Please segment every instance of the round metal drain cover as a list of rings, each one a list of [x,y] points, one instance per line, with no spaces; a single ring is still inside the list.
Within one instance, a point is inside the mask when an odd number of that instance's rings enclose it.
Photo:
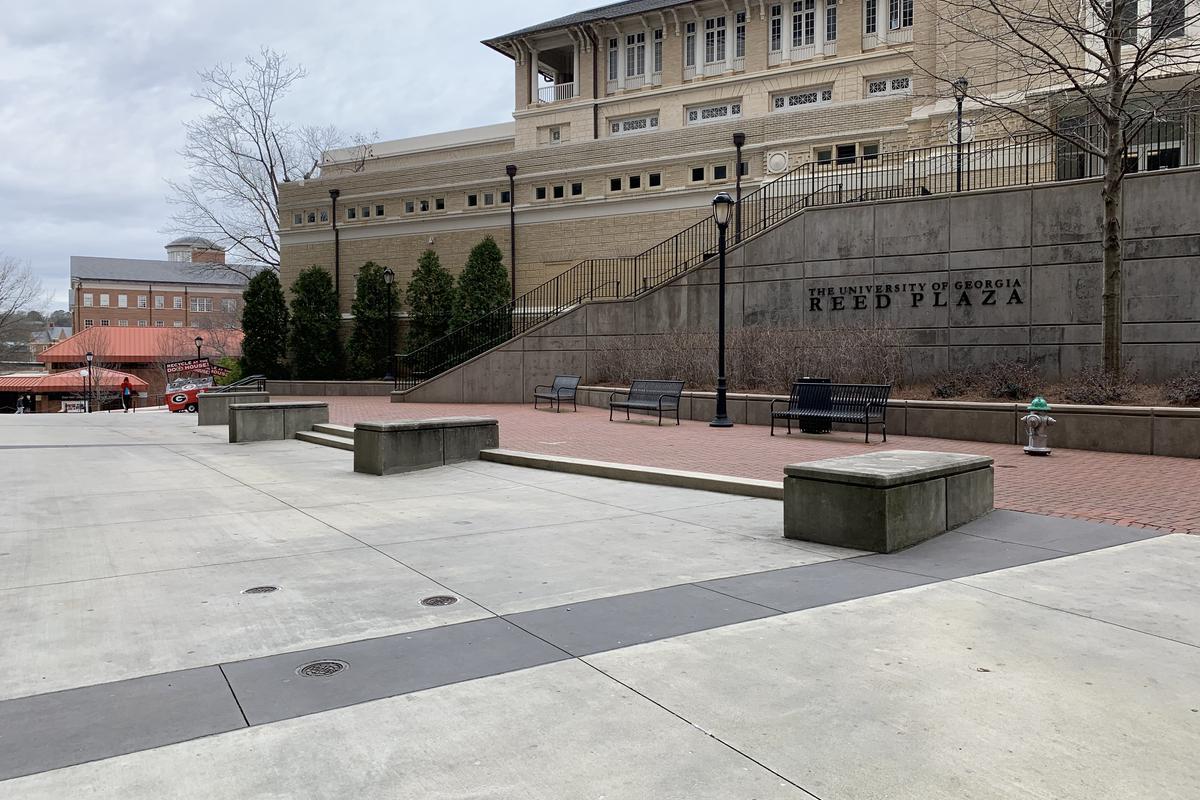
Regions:
[[[437,595],[424,598],[420,601],[422,605],[429,606],[447,606],[458,602],[458,598],[453,596],[445,595]]]
[[[266,594],[278,591],[279,587],[275,586],[256,586],[247,589],[242,592],[244,594],[254,595],[255,594]]]
[[[345,662],[337,660],[319,660],[304,665],[296,670],[297,674],[304,677],[328,677],[339,673],[347,669],[349,665]]]

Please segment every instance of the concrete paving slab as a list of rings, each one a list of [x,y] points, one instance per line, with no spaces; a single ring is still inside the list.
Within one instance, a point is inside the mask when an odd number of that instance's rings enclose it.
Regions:
[[[279,655],[224,665],[224,671],[250,724],[267,723],[364,702],[532,667],[568,658],[563,651],[501,619],[491,618],[416,632]],[[348,665],[341,672],[325,677],[304,677],[296,671],[308,663],[331,659]]]
[[[370,798],[374,800],[461,800],[474,797],[501,800],[559,800],[588,797],[610,800],[726,800],[812,800],[809,796],[685,722],[575,660],[309,716],[12,781],[0,789],[24,800],[89,800],[118,797],[128,800],[159,800],[185,791],[190,800],[227,800],[231,798]]]
[[[1109,525],[1082,520],[1067,519],[1012,511],[997,510],[986,516],[958,528],[956,532],[996,540],[1045,548],[1067,553],[1081,553],[1160,536],[1160,532]]]
[[[657,512],[661,516],[735,534],[772,541],[835,558],[847,558],[867,554],[863,551],[783,538],[783,502],[778,500],[750,498],[719,504]]]
[[[692,585],[683,585],[510,615],[509,621],[575,656],[590,654],[774,615],[776,611]]]
[[[222,564],[362,547],[360,543],[295,509],[273,511],[221,514],[133,523],[125,522],[46,530],[31,535],[25,531],[0,533],[0,589],[5,589]]]
[[[0,781],[20,776],[130,753],[242,728],[247,724],[220,669],[214,666],[0,702]],[[0,795],[7,796],[5,790],[0,783]]]
[[[626,482],[588,476],[567,475],[564,479],[547,485],[547,489],[569,496],[608,504],[629,510],[654,513],[734,502],[739,502],[727,494]]]
[[[747,623],[592,656],[585,660],[824,800],[881,800],[901,797],[928,800],[1025,800],[1030,797],[1081,800],[1103,797],[1194,798],[1200,771],[1195,674],[1200,670],[1200,649],[947,582]],[[1065,568],[1062,561],[1041,566]]]
[[[410,631],[489,616],[467,600],[441,609],[422,606],[418,600],[447,590],[373,550],[359,549],[4,591],[0,591],[0,630],[4,631],[4,656],[23,667],[0,674],[0,698],[9,698]],[[244,595],[242,590],[264,584],[281,587],[273,594]]]
[[[485,477],[473,477],[468,481],[462,480],[462,473],[445,473],[434,476],[427,474],[435,470],[425,470],[421,472],[382,476],[348,473],[342,474],[332,473],[322,477],[264,484],[256,487],[261,491],[297,508],[318,508],[323,506],[380,501],[396,501],[433,497],[444,498],[511,486],[506,481]]]
[[[384,546],[380,549],[500,615],[734,575],[818,562],[828,557],[770,542],[757,541],[681,522],[645,515],[472,536],[466,539],[427,540]]]
[[[891,592],[935,582],[940,579],[864,565],[853,561],[829,561],[825,562],[703,582],[699,586],[781,611],[790,612]]]
[[[855,562],[924,575],[948,579],[1003,569],[1044,560],[1062,557],[1063,553],[1048,549],[975,537],[956,532],[950,532],[899,552],[861,557]]]
[[[995,573],[964,578],[960,582],[1031,602],[1060,609],[1200,647],[1200,537],[1174,534],[1051,562],[1035,564]]]

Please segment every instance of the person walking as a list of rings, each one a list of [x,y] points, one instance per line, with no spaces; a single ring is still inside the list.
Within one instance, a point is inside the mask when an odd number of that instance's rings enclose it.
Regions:
[[[123,409],[123,413],[127,413],[133,408],[133,392],[131,384],[127,376],[121,384],[121,394]]]

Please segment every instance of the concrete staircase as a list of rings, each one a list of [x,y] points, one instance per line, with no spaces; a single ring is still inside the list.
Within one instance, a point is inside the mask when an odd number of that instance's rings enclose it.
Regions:
[[[354,451],[354,427],[330,424],[317,424],[312,426],[312,431],[300,431],[296,433],[296,438],[302,441],[349,451]]]

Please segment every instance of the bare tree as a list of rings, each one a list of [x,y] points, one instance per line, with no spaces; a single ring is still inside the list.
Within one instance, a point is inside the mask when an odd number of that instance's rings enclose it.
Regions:
[[[1148,125],[1176,120],[1193,109],[1193,95],[1200,83],[1200,65],[1195,38],[1184,35],[1197,20],[1196,3],[1185,0],[930,0],[922,7],[932,22],[927,40],[914,45],[914,64],[945,96],[956,90],[973,106],[990,111],[999,123],[1047,133],[1098,166],[1103,176],[1103,366],[1106,373],[1119,377],[1124,367],[1121,352],[1122,325],[1123,241],[1121,209],[1127,152],[1143,138]]]
[[[28,263],[0,253],[0,342],[6,342],[13,333],[26,319],[27,311],[33,307],[42,303],[44,299],[42,285],[33,273]]]
[[[280,117],[279,103],[296,83],[306,76],[302,67],[289,65],[286,56],[264,47],[257,58],[248,56],[240,69],[224,64],[199,73],[201,87],[194,96],[208,105],[208,114],[185,124],[186,143],[181,153],[191,168],[186,182],[168,181],[171,192],[168,200],[177,207],[172,219],[174,232],[206,236],[227,249],[235,262],[279,268],[278,217],[279,188],[282,183],[311,177],[319,170],[324,153],[343,144],[343,136],[332,126],[294,126]]]

